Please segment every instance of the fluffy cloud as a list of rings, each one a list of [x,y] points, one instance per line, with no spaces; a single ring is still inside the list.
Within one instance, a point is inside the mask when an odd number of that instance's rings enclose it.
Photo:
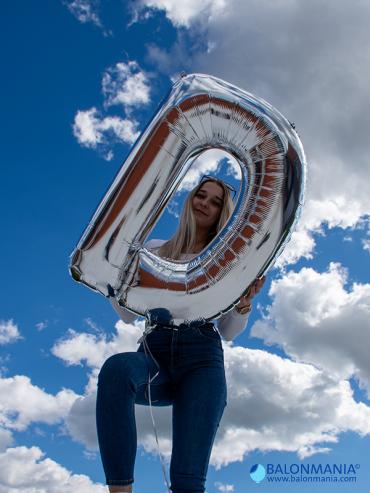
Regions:
[[[107,145],[114,141],[118,141],[126,143],[133,143],[137,138],[139,134],[137,130],[137,122],[115,116],[101,117],[95,107],[88,110],[77,112],[73,126],[73,133],[79,143],[86,147],[95,149],[99,146]],[[106,157],[109,161],[112,156],[108,150]]]
[[[331,263],[327,272],[320,273],[311,268],[304,268],[298,273],[290,272],[282,278],[272,282],[269,295],[274,299],[263,318],[254,323],[250,335],[261,338],[269,345],[276,344],[282,347],[287,354],[300,362],[309,362],[320,368],[337,379],[357,378],[361,386],[370,394],[370,363],[367,349],[370,344],[370,335],[368,329],[370,314],[370,284],[362,284],[354,283],[350,288],[346,288],[349,273],[338,264]]]
[[[48,327],[49,322],[47,321],[49,320],[46,320],[35,324],[35,328],[36,327],[38,331],[41,331]]]
[[[222,493],[226,493],[233,492],[234,490],[234,485],[228,484],[224,484],[220,482],[215,482],[214,484],[217,489]]]
[[[364,225],[367,230],[366,233],[366,237],[362,239],[362,245],[364,250],[370,252],[370,214],[367,218],[367,221],[364,221]]]
[[[370,433],[369,419],[370,415],[370,408],[362,403],[356,403],[353,398],[351,387],[347,381],[338,381],[311,365],[294,362],[266,352],[239,347],[226,347],[225,362],[228,384],[228,404],[212,455],[213,462],[216,467],[244,459],[243,455],[256,449],[264,451],[276,450],[297,452],[301,458],[320,452],[328,452],[327,445],[338,441],[338,434],[347,430],[352,430],[362,435]]]
[[[58,340],[51,349],[52,354],[58,357],[64,361],[69,365],[80,365],[84,363],[91,368],[100,368],[104,362],[110,355],[125,351],[136,351],[137,347],[137,342],[144,329],[144,321],[137,321],[134,325],[119,321],[116,325],[116,335],[109,337],[102,330],[96,335],[88,333],[79,333],[71,329],[69,329],[65,337]]]
[[[113,67],[108,68],[103,76],[102,83],[103,93],[105,97],[105,106],[111,106],[119,104],[124,105],[125,108],[136,105],[147,104],[150,100],[149,94],[150,90],[147,77],[145,73],[141,71],[139,65],[134,61],[130,61],[126,64],[122,62],[118,63]]]
[[[310,364],[292,361],[263,351],[234,346],[232,342],[224,342],[225,367],[228,384],[228,401],[211,456],[211,464],[217,468],[242,459],[245,454],[257,449],[297,452],[301,458],[329,450],[327,445],[336,442],[340,433],[349,430],[363,435],[370,433],[370,408],[364,404],[355,402],[350,384],[338,374],[333,375]],[[66,421],[71,436],[91,449],[97,449],[97,442],[95,421],[96,382],[100,367],[106,358],[117,352],[136,351],[138,339],[143,329],[142,321],[131,326],[120,321],[116,324],[117,334],[108,339],[103,335],[79,334],[71,332],[54,346],[53,352],[69,364],[80,364],[84,361],[90,367],[91,372],[85,395],[74,402]],[[158,454],[149,408],[145,406],[134,406],[138,433],[138,443],[149,453]],[[159,437],[161,454],[169,460],[172,448],[171,407],[159,407],[153,409]]]
[[[44,458],[44,454],[39,448],[34,446],[29,448],[22,446],[14,448],[10,448],[5,452],[0,455],[0,493],[73,493],[77,491],[80,493],[106,493],[106,486],[99,483],[94,483],[85,475],[72,473],[62,466],[49,458]]]
[[[74,0],[72,1],[65,1],[63,2],[67,7],[70,12],[82,23],[92,23],[99,27],[103,27],[102,26],[97,10],[97,2],[93,0]]]
[[[308,175],[305,213],[286,253],[280,260],[280,265],[296,262],[301,256],[311,258],[315,247],[315,236],[326,223],[328,227],[355,228],[370,209],[370,197],[367,190],[370,179],[370,169],[368,165],[369,143],[366,132],[370,125],[370,82],[368,30],[370,18],[370,3],[363,1],[358,2],[355,9],[346,0],[328,0],[324,9],[321,0],[277,2],[270,0],[255,2],[231,0],[226,9],[213,9],[215,2],[208,2],[193,11],[193,16],[185,18],[182,24],[189,27],[185,33],[179,29],[177,41],[167,50],[152,44],[148,49],[149,59],[160,69],[171,75],[185,68],[190,72],[208,73],[227,80],[267,100],[282,112],[290,121],[294,121],[305,148],[308,161]],[[155,7],[164,9],[174,24],[178,26],[182,7],[173,9],[174,2],[157,0]],[[364,240],[363,247],[367,248],[368,243]]]
[[[6,321],[4,320],[0,320],[0,345],[3,345],[14,342],[18,340],[23,338],[20,334],[18,328],[18,326],[11,320]]]
[[[112,144],[117,143],[132,144],[139,137],[138,122],[131,116],[134,109],[150,102],[150,90],[147,76],[135,61],[130,61],[126,64],[122,62],[107,69],[102,78],[102,89],[104,97],[103,105],[105,109],[118,104],[122,105],[126,118],[118,116],[102,116],[101,112],[95,107],[85,110],[79,110],[74,117],[73,133],[77,140],[82,146],[102,151],[104,159],[109,160],[113,159]]]
[[[210,16],[219,14],[223,12],[226,5],[226,0],[188,0],[184,2],[178,2],[175,0],[140,0],[138,4],[151,8],[165,10],[167,17],[177,26],[182,26],[189,27],[191,23],[196,20],[199,16],[208,18]]]
[[[364,250],[369,251],[370,253],[370,240],[366,239],[363,239],[362,242]]]
[[[50,425],[59,423],[66,417],[73,403],[79,396],[69,389],[63,389],[55,395],[51,395],[33,384],[27,376],[17,375],[10,378],[0,378],[0,452],[4,451],[13,444],[13,431],[23,431],[32,423],[45,423]],[[18,468],[16,464],[5,467],[6,462],[15,457],[8,452],[0,455],[0,492],[32,492],[36,489],[9,489],[23,486],[22,480],[18,476]],[[44,466],[48,465],[46,460]]]
[[[336,227],[347,229],[353,229],[360,228],[363,221],[362,217],[367,211],[361,207],[359,202],[353,201],[352,207],[348,207],[345,196],[338,196],[319,199],[310,198],[314,195],[314,191],[310,189],[307,195],[307,199],[296,229],[292,234],[291,238],[282,253],[277,260],[276,267],[283,268],[288,265],[295,263],[301,258],[313,259],[316,244],[315,235],[325,236],[324,224],[329,229]]]
[[[13,443],[13,439],[12,432],[3,428],[0,425],[0,452],[4,451],[8,447],[12,445]]]
[[[63,389],[55,395],[49,394],[42,389],[32,384],[28,376],[17,375],[9,378],[0,378],[0,425],[9,430],[23,431],[31,422],[43,422],[49,424],[53,424],[62,420],[68,413],[71,406],[78,396],[72,391],[68,389]]]

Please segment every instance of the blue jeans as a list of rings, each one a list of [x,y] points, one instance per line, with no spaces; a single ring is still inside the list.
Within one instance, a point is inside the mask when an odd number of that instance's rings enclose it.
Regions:
[[[182,324],[174,328],[159,324],[146,337],[146,341],[152,354],[160,366],[159,373],[150,386],[151,401],[153,406],[165,406],[172,405],[172,453],[170,467],[171,489],[173,493],[203,493],[213,442],[227,402],[227,392],[225,375],[223,350],[220,336],[212,322],[203,323],[193,322],[189,324]],[[134,404],[149,406],[147,383],[149,375],[153,377],[159,369],[150,355],[144,353],[143,342],[136,352],[127,352],[115,354],[106,360],[99,372],[96,411],[96,420],[99,446],[107,485],[126,485],[134,482],[133,474],[137,447],[137,437]]]

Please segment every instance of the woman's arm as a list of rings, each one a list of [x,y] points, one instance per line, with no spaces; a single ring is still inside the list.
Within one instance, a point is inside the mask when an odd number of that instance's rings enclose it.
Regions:
[[[225,340],[230,341],[234,339],[238,335],[245,330],[248,320],[249,316],[249,312],[243,315],[238,313],[235,308],[219,318],[216,322],[221,335]]]
[[[247,294],[241,297],[238,304],[233,309],[218,320],[218,330],[225,340],[229,341],[235,338],[239,334],[245,330],[251,308],[251,302],[261,289],[267,277],[263,276],[261,278],[255,279],[249,287]],[[239,312],[247,310],[244,314]]]

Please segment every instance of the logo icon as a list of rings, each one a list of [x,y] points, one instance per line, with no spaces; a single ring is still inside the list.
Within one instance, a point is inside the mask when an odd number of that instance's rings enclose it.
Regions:
[[[266,475],[266,471],[263,465],[259,464],[256,464],[252,466],[250,470],[250,475],[251,479],[257,483],[259,483],[264,479]]]

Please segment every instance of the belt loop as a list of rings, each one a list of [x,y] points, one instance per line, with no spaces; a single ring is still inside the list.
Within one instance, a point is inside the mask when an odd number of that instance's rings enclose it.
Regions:
[[[174,364],[174,352],[176,348],[177,344],[177,340],[179,328],[174,325],[173,324],[172,331],[173,329],[171,344],[171,361],[170,366],[171,370],[173,370]]]

